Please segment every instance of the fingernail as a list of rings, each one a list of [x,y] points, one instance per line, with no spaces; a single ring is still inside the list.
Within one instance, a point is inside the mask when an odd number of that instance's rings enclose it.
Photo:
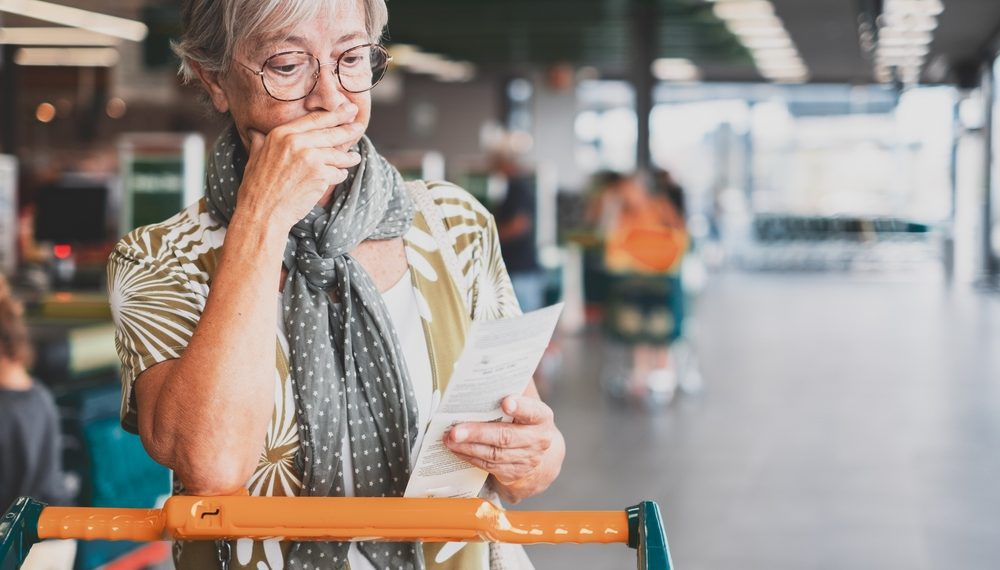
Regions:
[[[517,401],[513,398],[507,398],[504,403],[507,414],[511,414],[515,412],[517,408]]]
[[[461,442],[465,440],[467,436],[466,430],[464,428],[456,427],[451,429],[452,440],[456,442]]]
[[[351,103],[347,103],[345,106],[345,110],[350,113],[356,113],[358,110],[357,106]]]

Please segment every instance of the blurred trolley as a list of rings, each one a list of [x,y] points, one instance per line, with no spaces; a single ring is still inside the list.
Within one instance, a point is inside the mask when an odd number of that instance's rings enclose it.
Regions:
[[[684,334],[687,301],[681,275],[681,265],[689,244],[686,233],[682,230],[660,226],[626,228],[608,237],[604,250],[604,285],[606,293],[602,315],[604,333],[607,340],[600,380],[606,391],[614,396],[623,396],[630,392],[652,403],[662,403],[671,401],[678,385],[692,391],[700,385],[700,377],[693,351]],[[642,380],[641,393],[635,393],[635,367],[648,372]],[[655,362],[657,358],[666,360],[665,364]]]
[[[265,539],[277,536],[296,541],[324,541],[369,540],[445,542],[487,541],[520,544],[549,543],[622,543],[637,550],[638,570],[671,570],[672,565],[659,507],[649,500],[620,511],[508,512],[482,499],[446,499],[307,497],[260,497],[240,496],[218,497],[171,496],[161,509],[130,509],[67,507],[50,507],[26,497],[19,498],[0,520],[0,570],[18,570],[33,545],[46,539],[161,541],[166,540],[227,540],[239,538]]]

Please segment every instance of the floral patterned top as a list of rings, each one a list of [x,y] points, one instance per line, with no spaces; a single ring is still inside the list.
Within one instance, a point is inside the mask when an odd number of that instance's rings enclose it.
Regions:
[[[209,295],[227,228],[211,217],[203,199],[163,222],[134,230],[116,245],[108,264],[110,300],[116,328],[115,345],[122,363],[122,425],[126,430],[137,433],[136,403],[133,388],[136,377],[155,364],[180,357],[192,336]],[[493,216],[466,191],[449,183],[410,183],[406,186],[418,206],[413,225],[403,238],[411,279],[423,324],[435,390],[442,390],[464,344],[465,333],[471,320],[504,318],[521,313],[502,260]],[[287,345],[276,330],[277,354],[275,384],[275,405],[258,464],[247,485],[251,495],[288,496],[300,493],[299,437],[289,373]],[[288,543],[243,539],[233,543],[232,569],[275,570],[283,568]],[[176,568],[212,568],[218,565],[214,542],[177,542],[174,547]],[[487,568],[489,563],[485,544],[470,544],[442,566],[432,562],[441,545],[424,545],[428,568]],[[175,494],[184,490],[175,482]]]

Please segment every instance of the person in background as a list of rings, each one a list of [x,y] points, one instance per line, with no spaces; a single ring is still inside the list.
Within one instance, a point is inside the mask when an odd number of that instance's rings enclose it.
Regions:
[[[686,200],[684,190],[667,169],[657,169],[653,175],[653,187],[652,196],[662,210],[664,218],[668,225],[674,228],[683,230],[686,226]]]
[[[503,259],[522,310],[527,312],[544,306],[546,279],[538,259],[536,239],[537,204],[535,178],[532,173],[523,170],[512,155],[506,152],[498,152],[492,158],[493,171],[505,177],[507,190],[505,198],[498,208],[496,218]]]
[[[605,240],[604,265],[610,275],[609,308],[604,318],[609,331],[619,340],[631,347],[631,370],[625,384],[628,394],[641,398],[652,393],[666,400],[672,398],[677,380],[668,365],[669,345],[675,334],[678,317],[668,305],[671,292],[670,275],[676,271],[687,243],[682,217],[668,198],[648,191],[639,175],[619,178],[608,193],[614,205],[614,218],[610,221]]]
[[[0,508],[6,510],[18,496],[28,496],[50,504],[65,504],[68,497],[63,484],[59,421],[56,407],[49,391],[29,375],[32,352],[27,329],[22,316],[22,305],[14,298],[5,277],[0,276]]]
[[[61,457],[62,452],[58,413],[52,396],[46,388],[31,377],[28,370],[33,356],[27,328],[24,322],[22,305],[15,299],[5,278],[0,274],[0,511],[6,511],[18,497],[25,496],[53,505],[69,504],[69,493],[65,485]],[[23,568],[52,570],[72,567],[76,543],[72,541],[48,541],[33,548]]]

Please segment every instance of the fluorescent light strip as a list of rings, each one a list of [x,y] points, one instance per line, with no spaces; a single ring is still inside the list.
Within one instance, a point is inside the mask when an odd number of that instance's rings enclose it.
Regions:
[[[119,60],[119,55],[116,49],[107,47],[99,48],[56,48],[26,47],[18,49],[14,56],[14,62],[19,65],[26,66],[67,66],[90,67],[110,67],[116,65]]]
[[[784,37],[777,37],[769,38],[765,37],[743,38],[742,43],[752,51],[759,49],[781,49],[794,48],[794,44],[792,43],[791,39],[786,36]]]
[[[717,0],[712,9],[715,14],[751,53],[758,70],[763,77],[770,80],[799,82],[807,80],[809,76],[808,71],[780,18],[775,15],[773,6],[768,0]]]
[[[701,77],[701,73],[697,66],[693,64],[690,60],[681,58],[659,58],[654,61],[651,67],[651,71],[656,78],[662,81],[698,81]]]
[[[737,2],[718,2],[713,6],[713,10],[716,16],[724,20],[747,20],[768,19],[774,17],[774,10],[772,4],[765,0],[745,0]]]
[[[91,11],[74,8],[40,0],[0,0],[0,11],[17,14],[31,18],[74,27],[133,41],[142,41],[149,31],[146,25],[137,21],[107,15]]]
[[[55,27],[7,27],[0,29],[0,44],[30,46],[86,46],[109,47],[121,44],[121,39],[111,36],[77,28]]]

